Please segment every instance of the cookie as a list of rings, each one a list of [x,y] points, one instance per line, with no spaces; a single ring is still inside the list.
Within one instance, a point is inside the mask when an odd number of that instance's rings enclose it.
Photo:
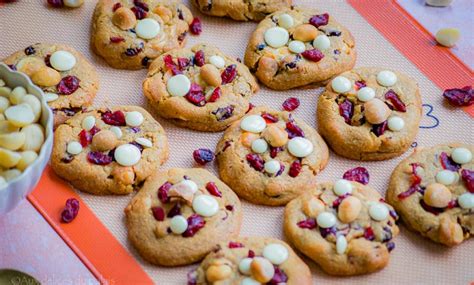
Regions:
[[[39,86],[45,93],[45,98],[54,113],[54,123],[55,127],[64,122],[82,109],[91,105],[99,87],[99,81],[97,72],[93,65],[81,54],[73,48],[67,45],[59,44],[55,44],[37,43],[13,54],[2,60],[12,68],[24,73],[29,76],[33,83]]]
[[[244,62],[263,84],[272,89],[285,90],[310,84],[323,82],[340,73],[350,69],[355,65],[356,56],[354,39],[349,31],[334,20],[333,16],[310,8],[302,7],[295,7],[291,9],[281,10],[270,15],[261,21],[252,35],[246,50]]]
[[[193,21],[193,16],[187,7],[177,0],[168,0],[164,1],[154,0],[137,0],[133,1],[119,0],[99,0],[94,11],[91,38],[91,45],[94,52],[103,58],[113,68],[137,70],[136,69],[146,68],[151,61],[165,52],[184,46],[188,30]]]
[[[259,21],[266,17],[269,14],[286,8],[290,8],[293,0],[256,0],[252,1],[240,0],[195,0],[191,2],[203,13],[211,16],[228,17],[238,21]]]
[[[170,120],[179,126],[201,131],[222,131],[235,121],[242,117],[249,108],[249,100],[259,89],[258,85],[246,66],[234,59],[225,55],[217,48],[207,44],[198,44],[191,48],[176,49],[161,56],[152,63],[149,69],[148,75],[143,84],[144,93],[150,103],[159,115]]]
[[[371,188],[358,182],[341,179],[333,183],[328,182],[319,184],[287,204],[284,214],[284,231],[286,236],[295,247],[318,264],[327,273],[333,275],[356,275],[374,272],[383,268],[389,263],[389,253],[395,246],[392,240],[399,233],[399,229],[395,223],[398,218],[396,213],[391,206],[384,202],[379,193]]]
[[[157,171],[158,167],[168,159],[168,142],[164,130],[158,122],[154,120],[152,116],[142,108],[134,106],[118,106],[110,109],[106,108],[83,110],[56,129],[54,136],[54,143],[51,161],[51,166],[56,173],[79,190],[98,195],[115,194],[127,194],[140,187],[148,176]]]
[[[217,249],[210,253],[202,262],[199,267],[188,274],[188,284],[240,284],[244,285],[265,284],[294,284],[307,285],[312,284],[312,278],[311,273],[308,267],[295,253],[289,245],[282,241],[277,239],[264,237],[243,237],[226,242],[222,242],[218,245]]]
[[[344,157],[356,160],[386,160],[400,155],[407,151],[417,135],[422,112],[421,98],[417,83],[411,78],[399,72],[370,67],[363,67],[346,72],[336,77],[326,86],[326,90],[319,98],[317,108],[317,116],[319,131],[326,140],[331,148],[338,154]]]
[[[460,143],[449,143],[426,148],[416,148],[413,154],[401,161],[392,174],[386,197],[388,202],[392,204],[400,214],[404,222],[409,228],[434,241],[449,246],[453,246],[459,244],[474,235],[474,162],[472,158],[474,151],[474,146]]]
[[[153,264],[165,266],[174,266],[190,264],[203,258],[221,242],[225,242],[239,234],[242,218],[241,205],[238,198],[231,189],[216,177],[206,170],[197,168],[189,169],[174,168],[166,171],[156,172],[146,181],[142,188],[125,209],[128,238],[142,257]]]
[[[328,148],[323,140],[316,131],[305,123],[295,118],[288,112],[275,111],[265,107],[256,107],[240,120],[234,123],[228,128],[219,142],[216,149],[216,155],[220,177],[226,183],[241,197],[253,203],[274,206],[283,205],[303,192],[315,187],[317,174],[325,167],[328,161]]]

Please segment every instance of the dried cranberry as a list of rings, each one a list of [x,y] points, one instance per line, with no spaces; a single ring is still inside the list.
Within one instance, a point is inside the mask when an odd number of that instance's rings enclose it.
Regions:
[[[58,92],[61,95],[69,95],[75,92],[79,87],[80,81],[76,76],[70,75],[65,77],[59,82],[57,86]]]
[[[163,208],[158,206],[156,207],[151,207],[152,213],[154,217],[157,221],[163,221],[165,217],[165,213]]]
[[[275,175],[276,177],[281,175],[285,169],[285,167],[283,163],[281,161],[280,163],[280,168],[276,174]]]
[[[143,66],[148,67],[148,66],[150,62],[150,58],[146,56],[142,58],[141,63]]]
[[[304,137],[305,135],[302,129],[298,126],[296,124],[294,121],[288,121],[286,124],[286,130],[288,134],[290,139],[294,138],[295,137]]]
[[[48,4],[53,7],[58,8],[65,6],[64,5],[63,0],[47,0]]]
[[[395,212],[397,211],[391,210],[390,209],[389,213],[391,217],[395,220],[398,220],[399,218],[398,214]]]
[[[364,87],[366,87],[366,82],[362,80],[358,80],[360,81],[356,81],[355,84],[356,88],[354,89],[358,90]]]
[[[191,86],[190,91],[185,96],[186,99],[191,103],[197,106],[201,107],[205,105],[205,96],[204,94],[201,86],[195,83],[192,83]]]
[[[131,9],[134,13],[137,19],[140,20],[146,18],[147,14],[147,13],[143,8],[135,6],[136,7],[132,7]]]
[[[444,169],[456,172],[461,168],[461,166],[453,161],[445,152],[442,152],[439,157],[440,157],[440,161],[443,168]]]
[[[278,118],[268,113],[263,113],[262,112],[261,117],[265,119],[266,123],[269,124],[278,122]]]
[[[450,209],[454,208],[459,206],[458,202],[455,198],[454,200],[451,200],[448,204],[447,208]]]
[[[217,186],[214,182],[208,182],[206,185],[206,189],[211,195],[219,197],[222,197],[222,194],[219,190]]]
[[[270,147],[270,156],[271,158],[275,158],[278,154],[279,152],[283,151],[283,147]]]
[[[467,189],[470,193],[474,193],[474,171],[466,169],[464,169],[461,171],[461,175],[464,182],[467,188]]]
[[[309,21],[309,23],[317,28],[321,26],[327,25],[329,20],[329,14],[327,13],[323,13],[325,14],[316,15],[312,16]]]
[[[181,215],[181,205],[178,201],[169,211],[167,215],[168,218],[171,218],[178,215]]]
[[[204,65],[205,63],[205,58],[204,51],[202,50],[200,50],[195,53],[194,61],[196,65],[200,67]]]
[[[71,198],[67,200],[65,206],[71,208],[74,214],[77,214],[79,210],[79,204],[80,204],[78,200],[74,198]]]
[[[242,248],[245,246],[242,243],[238,242],[236,242],[230,241],[228,245],[229,248]]]
[[[214,160],[215,156],[213,152],[209,149],[203,148],[198,149],[194,150],[193,155],[194,160],[199,164],[202,165],[204,165]]]
[[[249,250],[248,253],[247,257],[248,256],[250,258],[254,258],[255,256],[255,252],[253,250]]]
[[[79,134],[79,140],[82,147],[87,147],[92,141],[92,135],[88,132],[86,130],[82,130]]]
[[[320,226],[319,230],[322,237],[325,238],[329,235],[335,235],[337,231],[336,227],[332,226],[334,227],[326,228],[321,228]]]
[[[366,168],[362,167],[356,167],[345,172],[343,176],[343,178],[347,180],[359,182],[360,183],[366,185],[369,183],[369,173]]]
[[[254,154],[250,153],[252,154],[247,154],[246,159],[252,168],[253,168],[258,171],[262,171],[264,168],[264,161],[258,154]]]
[[[286,284],[286,283],[288,280],[288,278],[284,271],[282,270],[278,267],[274,265],[275,270],[272,279],[267,283],[265,284],[269,285],[273,285]]]
[[[389,90],[385,95],[385,99],[388,100],[395,110],[401,112],[406,112],[406,106],[401,100],[397,94],[392,90]]]
[[[320,51],[317,49],[314,49],[310,50],[306,50],[300,54],[306,59],[315,62],[319,62],[320,60],[324,58],[324,54]]]
[[[371,227],[367,227],[364,232],[364,238],[370,241],[376,240],[375,239],[375,235],[373,229]]]
[[[149,11],[148,4],[145,3],[139,0],[134,0],[134,5],[141,8],[146,11]]]
[[[236,65],[234,64],[227,66],[225,70],[223,71],[221,75],[222,82],[223,86],[225,84],[231,83],[235,78],[237,74]]]
[[[234,106],[230,105],[231,106],[222,107],[218,108],[218,109],[213,111],[212,114],[214,114],[216,117],[217,121],[222,121],[227,119],[231,117],[233,113],[234,109]]]
[[[316,219],[312,218],[308,218],[308,219],[298,222],[297,225],[298,227],[308,229],[313,229],[317,227],[317,224]]]
[[[187,218],[188,226],[188,227],[186,230],[182,235],[184,237],[191,237],[195,235],[200,229],[204,227],[206,222],[205,221],[202,217],[197,214],[194,214]]]
[[[417,192],[423,191],[419,185],[411,185],[408,190],[399,194],[398,195],[397,197],[401,200],[402,200],[408,197]]]
[[[35,53],[36,52],[34,47],[32,46],[28,46],[30,47],[25,48],[24,53],[27,55],[31,55]]]
[[[439,208],[430,206],[427,204],[422,200],[420,200],[420,204],[424,210],[433,214],[434,215],[438,215],[443,212],[444,212],[444,210],[443,208]]]
[[[120,2],[116,2],[118,3],[115,3],[112,10],[113,10],[114,13],[117,9],[118,9],[122,7],[122,4]]]
[[[178,66],[180,70],[182,70],[189,66],[190,62],[190,59],[188,58],[179,58],[177,59],[178,63]]]
[[[214,89],[211,95],[207,101],[208,102],[212,102],[210,103],[217,101],[221,96],[221,91],[220,87],[218,87]]]
[[[344,195],[337,197],[337,199],[333,201],[332,207],[337,209],[344,199],[348,197],[349,195],[350,197],[350,193],[345,193]]]
[[[344,119],[346,123],[347,124],[351,125],[352,115],[353,117],[354,111],[354,106],[352,102],[350,100],[346,99],[340,104],[339,105],[339,113]]]
[[[115,43],[125,42],[124,41],[126,40],[122,37],[119,36],[115,37],[110,37],[110,42]]]
[[[290,97],[283,102],[282,106],[284,110],[289,112],[294,110],[298,108],[300,105],[300,101],[299,99],[294,97]]]
[[[142,47],[137,47],[133,48],[127,48],[125,52],[125,55],[132,57],[137,55],[142,51]]]
[[[74,198],[71,198],[66,201],[65,206],[61,214],[61,221],[64,223],[69,223],[73,220],[75,219],[78,214],[79,210],[79,204],[80,204],[78,200]]]
[[[295,178],[293,177],[297,177],[300,173],[302,169],[301,161],[299,160],[295,160],[290,166],[289,172],[289,176]]]
[[[246,114],[252,110],[255,106],[254,104],[250,103],[249,102],[248,110],[247,108]]]
[[[109,110],[102,114],[102,119],[106,124],[116,126],[126,126],[125,115],[122,111],[119,110],[112,112]]]
[[[395,247],[395,243],[393,242],[388,242],[386,245],[388,251],[391,252]]]
[[[98,133],[101,129],[96,126],[93,126],[91,130],[89,130],[89,133],[93,136]]]
[[[190,30],[191,33],[195,35],[199,35],[202,31],[202,26],[201,22],[199,18],[195,17],[189,26]]]
[[[96,151],[92,151],[88,153],[87,158],[89,162],[98,165],[107,165],[111,163],[112,163],[113,159],[108,155],[101,152]]]
[[[460,89],[454,88],[456,89],[448,89],[444,91],[443,95],[448,101],[451,105],[456,107],[467,106],[474,104],[474,91],[472,87],[473,86],[466,86]]]
[[[45,56],[44,61],[46,66],[51,67],[50,60],[51,55],[49,54]]]
[[[233,211],[234,207],[231,205],[226,205],[225,208],[229,211]]]
[[[173,62],[173,59],[171,55],[167,55],[163,58],[166,68],[169,70],[171,70],[173,75],[182,74],[182,72],[178,66]]]
[[[388,121],[384,121],[383,123],[377,124],[372,126],[372,132],[378,137],[384,134],[384,133],[387,129],[388,125]]]
[[[172,186],[172,184],[168,182],[165,182],[164,184],[160,186],[157,192],[157,195],[159,199],[162,203],[168,203],[170,200],[170,196],[169,198],[168,193],[170,189]]]

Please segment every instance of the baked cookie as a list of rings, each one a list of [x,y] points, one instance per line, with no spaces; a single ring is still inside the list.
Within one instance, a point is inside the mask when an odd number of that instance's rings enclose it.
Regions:
[[[288,112],[275,111],[265,107],[259,107],[252,110],[240,120],[234,123],[228,128],[219,142],[216,149],[216,154],[220,177],[226,183],[241,197],[253,203],[274,206],[283,205],[303,192],[315,187],[317,174],[325,167],[328,161],[328,148],[323,140],[316,131],[305,123],[296,119]]]
[[[95,53],[104,58],[107,63],[114,68],[127,69],[137,69],[146,68],[151,61],[160,55],[170,50],[184,46],[186,37],[189,27],[193,22],[193,17],[189,9],[178,0],[98,0],[93,17],[91,40],[91,46]]]
[[[400,232],[395,222],[399,218],[391,206],[384,202],[379,193],[371,188],[358,182],[341,179],[333,183],[321,183],[292,201],[286,206],[284,216],[284,231],[286,236],[295,247],[321,266],[324,271],[332,275],[356,275],[374,272],[383,268],[389,263],[389,252],[396,246],[391,240]]]
[[[250,0],[252,1],[244,0],[193,0],[192,3],[203,13],[211,16],[228,17],[240,21],[259,21],[269,14],[286,8],[290,8],[293,0]]]
[[[474,235],[474,162],[472,158],[474,151],[474,146],[460,143],[450,143],[427,148],[417,148],[412,155],[405,159],[397,166],[392,174],[386,197],[388,202],[392,204],[400,214],[404,222],[411,230],[419,232],[423,236],[427,237],[436,242],[451,246],[458,244]]]
[[[285,90],[314,83],[320,83],[327,80],[335,75],[352,68],[355,63],[356,56],[354,39],[348,30],[335,21],[333,17],[326,13],[322,13],[314,9],[303,7],[294,7],[291,9],[281,10],[270,15],[260,22],[250,39],[245,55],[245,63],[263,84],[272,89]]]
[[[295,284],[306,285],[312,284],[312,278],[311,273],[308,267],[296,254],[289,245],[282,241],[277,239],[264,237],[246,237],[233,240],[226,242],[222,242],[218,245],[217,249],[207,255],[198,268],[188,274],[188,284],[192,285],[215,284],[239,284],[244,285],[267,284],[287,284],[291,285]]]
[[[12,68],[24,73],[30,77],[32,81],[42,89],[45,93],[45,98],[54,113],[54,123],[55,127],[64,122],[82,109],[91,105],[99,87],[99,82],[98,75],[95,68],[88,61],[85,57],[73,48],[69,46],[61,44],[53,44],[37,43],[13,54],[2,60]]]
[[[206,170],[202,169],[186,169],[174,168],[166,171],[156,172],[145,183],[142,188],[125,209],[128,238],[143,258],[154,264],[165,266],[175,266],[189,264],[201,260],[221,242],[225,242],[239,234],[242,218],[241,205],[239,199],[231,189],[216,177]]]
[[[231,57],[224,55],[218,48],[205,44],[199,44],[189,49],[176,49],[161,56],[152,63],[149,69],[148,76],[143,83],[144,94],[160,116],[169,119],[177,125],[200,131],[222,131],[235,121],[242,117],[249,108],[249,98],[258,91],[259,87],[247,67]]]
[[[69,182],[79,190],[98,195],[115,194],[127,194],[140,187],[148,176],[157,171],[158,167],[168,159],[168,142],[164,130],[158,122],[154,120],[152,116],[142,108],[134,106],[118,106],[111,108],[91,109],[82,111],[57,128],[54,134],[54,143],[51,161],[52,167],[57,174]]]
[[[409,77],[399,72],[375,68],[363,67],[346,72],[336,77],[326,86],[326,90],[319,98],[317,108],[317,116],[319,131],[336,153],[347,158],[358,160],[385,160],[401,155],[410,147],[418,132],[422,111],[421,99],[417,83]]]

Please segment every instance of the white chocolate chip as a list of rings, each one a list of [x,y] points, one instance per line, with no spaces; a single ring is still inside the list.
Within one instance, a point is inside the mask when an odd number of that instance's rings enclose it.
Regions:
[[[160,32],[161,28],[159,23],[155,20],[150,18],[144,18],[146,19],[138,20],[138,21],[135,28],[136,33],[140,38],[147,39],[152,39],[156,37]]]
[[[170,78],[167,82],[167,90],[170,94],[172,96],[180,96],[180,97],[184,96],[189,92],[191,87],[191,83],[188,77],[182,74],[178,74]]]
[[[298,54],[304,52],[306,48],[304,43],[302,41],[294,40],[289,43],[288,47],[291,52]]]
[[[263,257],[264,257],[269,260],[272,264],[279,265],[286,261],[287,260],[289,255],[288,251],[286,247],[278,243],[273,243],[265,246],[263,250]]]
[[[338,235],[336,241],[336,250],[337,254],[341,254],[340,255],[344,254],[347,248],[347,241],[344,235]]]
[[[38,155],[35,151],[25,151],[21,153],[21,158],[16,167],[18,169],[21,171],[23,171],[37,159]]]
[[[122,136],[123,135],[121,130],[120,127],[114,126],[110,128],[110,131],[114,133],[119,140]]]
[[[73,8],[77,8],[83,5],[84,1],[85,0],[63,0],[64,5],[67,7]]]
[[[183,180],[177,184],[176,184],[172,186],[180,185],[180,187],[185,187],[192,193],[196,193],[198,190],[198,186],[194,181],[185,179],[186,180]]]
[[[250,265],[252,261],[252,258],[244,258],[240,261],[239,266],[239,270],[242,274],[246,275],[250,275],[251,274],[250,269]]]
[[[459,29],[453,28],[443,28],[438,31],[435,36],[436,41],[441,45],[447,47],[451,47],[455,45],[459,40],[461,35]]]
[[[286,29],[287,29],[291,28],[294,24],[294,20],[292,16],[288,14],[285,13],[285,14],[280,15],[278,19],[278,25]]]
[[[329,48],[331,44],[329,37],[328,37],[325,35],[320,35],[316,37],[313,42],[313,46],[317,49],[321,51],[323,51]]]
[[[464,164],[469,163],[472,159],[472,154],[470,150],[466,148],[460,147],[459,148],[455,148],[452,152],[451,157],[453,161],[459,164]]]
[[[144,119],[143,115],[140,112],[136,111],[126,112],[125,120],[127,125],[133,127],[137,127],[141,125],[143,123]]]
[[[21,102],[29,105],[33,111],[35,117],[34,122],[37,122],[39,119],[41,115],[41,103],[39,99],[35,96],[30,94],[27,94],[27,95],[23,97]]]
[[[470,209],[474,208],[474,194],[466,192],[458,197],[458,202],[461,208],[466,209]]]
[[[332,89],[337,93],[345,93],[351,90],[352,86],[351,81],[345,77],[343,76],[338,76],[332,80],[331,85]]]
[[[10,105],[10,101],[6,98],[4,97],[0,97],[0,114],[4,112]]]
[[[24,145],[26,138],[25,134],[21,132],[14,132],[10,133],[0,134],[0,147],[2,147],[11,150],[17,150],[19,149]]]
[[[22,99],[27,93],[26,89],[24,87],[18,86],[19,87],[15,87],[10,94],[10,102],[15,105],[20,104],[22,101]]]
[[[209,58],[209,62],[216,67],[220,69],[221,68],[225,67],[225,62],[224,58],[218,55],[214,55]]]
[[[393,86],[397,81],[397,77],[396,74],[391,71],[387,70],[386,70],[379,72],[377,75],[377,82],[381,85],[387,87]]]
[[[21,129],[21,132],[25,134],[25,142],[23,146],[22,145],[22,150],[30,150],[34,151],[39,152],[45,140],[44,129],[42,125],[38,124],[33,124],[26,126]]]
[[[456,178],[457,174],[455,172],[448,170],[441,170],[436,174],[436,178],[435,176],[437,182],[444,185],[450,185],[454,183],[456,181],[457,177]]]
[[[378,203],[374,203],[369,206],[369,214],[371,218],[377,221],[382,221],[388,218],[389,214],[389,210],[387,206],[385,204],[376,202]]]
[[[297,157],[301,158],[305,157],[309,155],[313,152],[313,144],[308,139],[300,137],[296,137],[291,139],[288,143],[288,151],[293,155]]]
[[[333,227],[336,223],[336,219],[335,215],[329,212],[321,212],[317,217],[317,223],[319,227],[324,228],[329,228]]]
[[[72,155],[76,155],[82,152],[83,147],[82,146],[79,142],[73,141],[69,143],[68,143],[66,151],[70,154]]]
[[[115,159],[120,165],[125,166],[132,166],[136,164],[140,161],[141,157],[141,153],[139,149],[135,146],[130,144],[123,144],[116,148],[114,155]]]
[[[240,284],[241,285],[261,285],[261,283],[250,277],[247,277],[243,279],[242,280]]]
[[[251,147],[253,152],[258,153],[258,154],[265,153],[268,149],[268,143],[263,139],[255,139],[257,140],[253,141]]]
[[[360,101],[365,102],[372,100],[375,96],[375,91],[373,88],[369,87],[364,87],[357,91],[357,97]]]
[[[266,31],[264,35],[265,42],[270,46],[274,48],[278,48],[286,45],[289,39],[289,34],[287,30],[283,28],[279,27],[273,27],[266,30]]]
[[[276,160],[270,160],[266,162],[265,161],[264,168],[265,172],[266,172],[270,174],[275,174],[279,171],[281,167],[280,162],[279,162]]]
[[[82,120],[81,126],[84,130],[89,131],[95,126],[96,120],[94,116],[89,116],[91,115],[87,116]]]
[[[33,111],[29,105],[24,103],[21,104],[12,106],[5,110],[4,114],[7,119],[7,121],[8,119],[12,125],[19,127],[23,127],[28,125],[34,122],[35,116]]]
[[[135,141],[139,144],[145,147],[150,148],[154,145],[153,144],[149,139],[140,137],[141,138],[137,138]]]
[[[397,116],[393,116],[388,119],[388,128],[392,131],[399,131],[403,129],[405,125],[403,118]]]
[[[353,187],[350,181],[349,181],[345,179],[339,179],[334,183],[333,188],[334,193],[339,196],[342,196],[349,193],[349,194],[352,193]]]
[[[60,50],[53,53],[50,58],[50,63],[53,68],[59,71],[67,71],[72,69],[76,64],[76,60],[75,56],[71,53],[67,51]]]
[[[46,101],[47,102],[51,102],[57,100],[59,97],[59,95],[55,93],[47,92],[45,92],[44,95],[45,95],[44,97]]]
[[[251,132],[254,133],[259,133],[263,131],[266,127],[266,121],[259,115],[249,115],[244,118],[241,122],[240,127],[245,131]]]
[[[181,234],[185,232],[188,226],[188,223],[186,219],[181,215],[177,215],[173,217],[170,222],[170,227],[171,231],[175,234]]]
[[[199,195],[194,198],[192,204],[193,210],[198,214],[205,217],[210,217],[216,214],[219,210],[219,205],[217,201],[213,196],[203,194],[205,195]]]

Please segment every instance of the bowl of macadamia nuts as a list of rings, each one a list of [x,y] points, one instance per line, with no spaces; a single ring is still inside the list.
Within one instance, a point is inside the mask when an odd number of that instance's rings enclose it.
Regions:
[[[31,82],[25,74],[11,70],[7,65],[0,63],[0,215],[8,212],[17,206],[21,200],[25,198],[27,194],[33,190],[41,177],[43,171],[50,158],[53,140],[53,115],[45,100],[43,91]]]

